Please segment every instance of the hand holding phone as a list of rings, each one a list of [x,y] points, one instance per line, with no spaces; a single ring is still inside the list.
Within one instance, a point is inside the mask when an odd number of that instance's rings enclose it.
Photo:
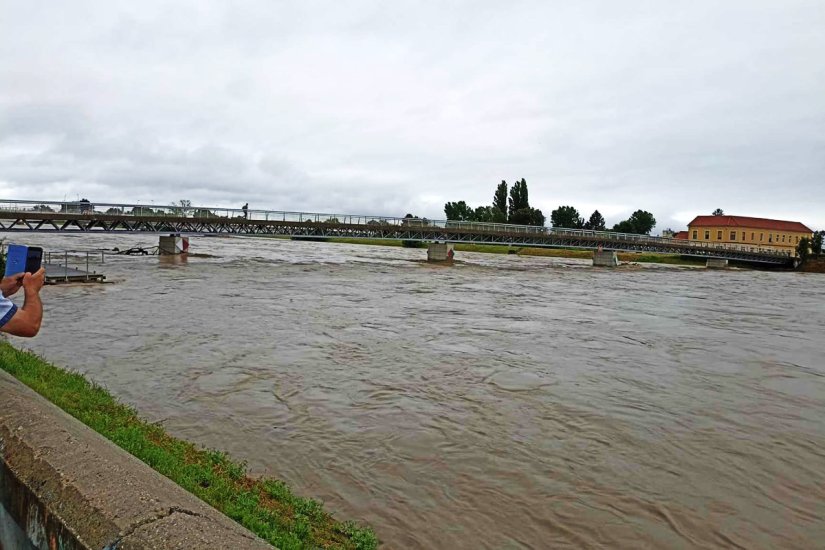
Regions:
[[[24,273],[35,273],[40,269],[42,262],[42,247],[37,247],[11,244],[8,248],[6,259],[5,276],[20,275]]]
[[[41,267],[34,272],[26,272],[21,279],[21,286],[23,287],[26,294],[32,293],[37,294],[44,285],[45,283],[45,269]]]

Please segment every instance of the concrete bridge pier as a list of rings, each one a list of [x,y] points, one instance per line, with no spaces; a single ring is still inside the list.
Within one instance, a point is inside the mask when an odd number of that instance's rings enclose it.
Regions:
[[[448,243],[441,243],[436,242],[428,244],[427,259],[428,262],[433,262],[448,263],[453,261],[454,253],[454,244]]]
[[[187,253],[189,248],[189,237],[185,237],[178,235],[173,234],[166,236],[160,236],[159,241],[159,255],[173,255]]]
[[[706,268],[711,269],[724,269],[728,268],[728,260],[726,259],[712,258],[708,258],[706,264]]]
[[[617,267],[619,264],[616,251],[597,250],[593,254],[593,266],[606,267]]]

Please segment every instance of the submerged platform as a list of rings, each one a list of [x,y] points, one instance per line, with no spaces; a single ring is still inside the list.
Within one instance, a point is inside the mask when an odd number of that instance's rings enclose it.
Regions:
[[[89,282],[101,283],[105,281],[106,277],[102,274],[94,272],[89,272],[76,269],[59,264],[47,263],[42,265],[46,269],[45,280],[45,284],[59,284],[66,283]]]

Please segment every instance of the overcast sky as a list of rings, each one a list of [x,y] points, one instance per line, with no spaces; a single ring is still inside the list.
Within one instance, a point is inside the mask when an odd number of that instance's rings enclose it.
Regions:
[[[0,0],[0,198],[59,200],[85,197],[97,202],[166,203],[186,198],[197,204],[274,209],[404,216],[408,212],[442,220],[444,201],[465,200],[472,205],[489,204],[497,182],[527,178],[531,203],[548,214],[560,204],[575,205],[585,217],[598,208],[612,225],[638,208],[653,212],[660,228],[681,228],[694,216],[722,207],[727,213],[801,220],[816,230],[825,228],[825,0],[600,1],[335,1],[157,2]]]

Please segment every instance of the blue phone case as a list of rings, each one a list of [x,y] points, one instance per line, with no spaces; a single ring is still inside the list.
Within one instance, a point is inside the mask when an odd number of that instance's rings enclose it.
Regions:
[[[26,263],[28,254],[28,247],[24,245],[19,245],[9,244],[7,251],[5,271],[5,276],[8,276],[18,274],[25,272]]]

